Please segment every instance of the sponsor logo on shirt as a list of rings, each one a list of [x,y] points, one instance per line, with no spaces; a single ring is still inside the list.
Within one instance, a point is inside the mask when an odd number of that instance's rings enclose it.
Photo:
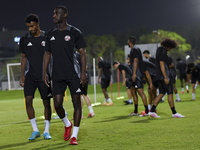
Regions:
[[[45,46],[45,41],[42,41],[41,44],[43,46]]]
[[[80,88],[78,88],[76,92],[76,93],[81,92]]]
[[[65,37],[65,41],[68,41],[72,38],[68,35],[66,36]]]
[[[55,37],[53,35],[50,40],[51,41],[55,40]]]
[[[26,45],[28,46],[32,46],[32,43],[30,42]]]

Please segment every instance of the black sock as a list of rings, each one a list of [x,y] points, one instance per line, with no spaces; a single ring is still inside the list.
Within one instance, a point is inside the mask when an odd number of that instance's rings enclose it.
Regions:
[[[138,104],[135,104],[135,108],[134,113],[138,113]]]
[[[173,114],[176,114],[177,113],[175,109],[175,107],[172,107],[171,109]]]
[[[154,104],[151,109],[151,112],[155,112],[156,108],[156,106]]]
[[[146,107],[144,104],[145,109],[145,113],[148,114],[149,112],[147,104]]]

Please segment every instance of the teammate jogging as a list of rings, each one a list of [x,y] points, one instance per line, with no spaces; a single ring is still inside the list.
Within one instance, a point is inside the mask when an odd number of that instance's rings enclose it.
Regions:
[[[45,78],[45,76],[48,64],[52,53],[53,61],[52,81],[53,83],[53,97],[56,111],[58,115],[64,123],[65,127],[64,140],[69,140],[71,135],[70,145],[77,145],[77,137],[79,129],[81,118],[81,102],[80,98],[82,85],[84,85],[88,82],[86,75],[86,63],[85,50],[86,44],[84,40],[83,36],[80,30],[67,23],[67,18],[68,12],[66,7],[61,5],[62,6],[58,6],[54,9],[53,16],[53,21],[57,26],[48,32],[46,45],[46,51],[44,56],[43,65],[43,80],[48,87],[48,79]],[[68,85],[70,90],[74,109],[74,123],[72,136],[71,133],[72,124],[65,115],[65,111],[63,107],[63,99],[64,93]],[[82,69],[81,73],[76,70],[74,65],[76,61],[74,56],[75,52],[74,48],[78,49],[80,56],[82,65]]]
[[[42,68],[43,58],[45,50],[45,43],[46,39],[45,32],[40,30],[39,23],[39,18],[36,14],[31,14],[26,17],[25,22],[30,32],[25,35],[25,36],[21,38],[19,48],[22,54],[21,55],[21,74],[20,85],[25,88],[24,89],[24,93],[26,101],[26,110],[33,129],[33,132],[29,140],[36,140],[34,139],[40,137],[40,133],[38,129],[35,116],[35,112],[32,104],[33,102],[34,94],[37,87],[39,91],[41,96],[41,99],[43,99],[45,120],[45,128],[43,136],[44,136],[44,139],[51,139],[51,137],[49,133],[49,129],[51,117],[51,113],[50,98],[52,96],[50,87],[48,88],[42,81]],[[25,65],[27,67],[28,73],[26,70],[26,76],[25,73]],[[49,78],[49,76],[45,74],[45,77]],[[26,60],[28,63],[30,64],[26,64]]]

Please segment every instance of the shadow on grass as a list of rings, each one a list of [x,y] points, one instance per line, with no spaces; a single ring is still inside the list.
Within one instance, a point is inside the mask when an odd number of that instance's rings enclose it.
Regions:
[[[130,118],[130,116],[115,116],[111,118],[106,118],[105,120],[101,121],[96,121],[92,123],[98,123],[107,122],[119,120],[126,119]],[[107,120],[106,121],[106,119],[107,119]]]
[[[51,148],[55,146],[54,150],[55,149],[66,148],[64,147],[69,148],[69,146],[73,146],[68,144],[70,143],[58,143],[56,144],[52,144],[48,146],[49,145],[41,146],[43,147],[38,147],[34,149],[34,148],[31,150],[40,150],[49,149],[53,149]]]

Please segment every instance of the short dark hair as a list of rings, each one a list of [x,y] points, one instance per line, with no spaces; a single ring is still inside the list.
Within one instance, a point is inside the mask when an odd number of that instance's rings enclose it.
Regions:
[[[177,58],[176,61],[181,61],[181,58]]]
[[[56,8],[62,9],[67,15],[68,13],[68,8],[67,10],[66,6],[62,5],[59,5],[55,8],[58,9]]]
[[[192,62],[191,62],[189,63],[188,63],[187,67],[190,69],[194,67],[196,65]]]
[[[113,67],[115,64],[119,64],[119,62],[118,61],[114,61],[113,63]]]
[[[136,42],[136,38],[134,36],[130,36],[128,40],[131,42],[129,43],[135,44]]]
[[[149,50],[145,50],[144,49],[143,54],[148,53],[146,54],[150,54],[150,51]]]
[[[38,23],[39,22],[39,18],[38,15],[34,14],[31,14],[27,15],[25,19],[25,23],[35,22]]]
[[[176,48],[177,46],[177,42],[176,41],[169,38],[164,39],[161,43],[161,45],[167,48]]]

